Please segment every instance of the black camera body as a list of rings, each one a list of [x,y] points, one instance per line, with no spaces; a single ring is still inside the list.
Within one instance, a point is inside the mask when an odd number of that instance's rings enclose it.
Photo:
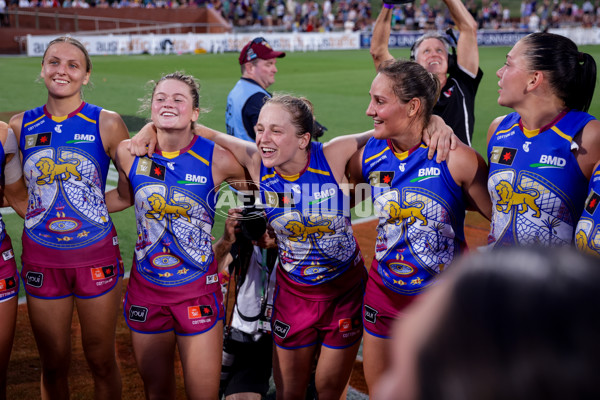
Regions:
[[[258,241],[263,236],[266,231],[267,225],[267,221],[266,216],[263,210],[255,205],[243,207],[241,222],[241,230],[243,235],[248,239],[254,241]]]

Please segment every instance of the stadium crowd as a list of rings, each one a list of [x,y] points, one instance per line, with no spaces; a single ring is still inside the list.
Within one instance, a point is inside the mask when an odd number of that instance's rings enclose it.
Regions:
[[[4,10],[31,7],[54,8],[88,8],[92,7],[105,8],[127,8],[131,7],[154,8],[186,8],[209,7],[219,11],[223,17],[236,27],[268,29],[282,31],[319,32],[338,30],[353,31],[371,29],[374,22],[370,1],[364,0],[167,0],[0,0],[0,26],[9,25]],[[478,23],[480,29],[523,29],[534,31],[569,26],[591,27],[600,25],[600,0],[523,0],[520,9],[520,15],[512,15],[508,7],[502,5],[501,0],[467,0],[465,4]],[[422,0],[394,7],[393,30],[444,29],[451,21],[449,12],[442,2],[431,4],[426,0]]]

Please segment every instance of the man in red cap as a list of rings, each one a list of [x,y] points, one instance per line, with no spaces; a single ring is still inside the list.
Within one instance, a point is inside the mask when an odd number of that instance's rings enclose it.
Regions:
[[[246,140],[254,141],[255,137],[254,128],[261,108],[264,103],[265,97],[272,97],[266,89],[274,83],[277,70],[276,66],[277,58],[285,57],[285,52],[275,51],[263,37],[257,37],[246,44],[240,52],[239,61],[241,68],[242,76],[229,94],[227,100],[226,121],[227,133]]]
[[[264,398],[268,392],[272,366],[272,338],[270,334],[270,312],[273,302],[273,292],[275,285],[275,273],[276,249],[265,250],[259,247],[245,244],[243,238],[237,238],[231,249],[231,255],[227,260],[233,260],[232,265],[245,272],[236,283],[237,287],[228,290],[235,290],[236,297],[231,318],[226,329],[224,345],[221,381],[221,393],[226,400],[233,399],[251,400]],[[262,37],[257,37],[245,45],[241,51],[239,58],[242,76],[228,95],[227,102],[226,119],[227,133],[249,141],[255,142],[254,127],[266,98],[273,97],[266,89],[274,83],[277,70],[276,65],[277,59],[285,56],[284,52],[274,51],[268,42]],[[223,245],[220,251],[227,251]],[[268,252],[273,252],[270,257]]]

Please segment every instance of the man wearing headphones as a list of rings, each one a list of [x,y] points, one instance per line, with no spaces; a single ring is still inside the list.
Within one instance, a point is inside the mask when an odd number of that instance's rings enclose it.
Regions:
[[[453,130],[460,140],[470,146],[474,128],[474,104],[475,96],[483,75],[482,71],[479,67],[479,55],[477,43],[477,23],[464,5],[461,0],[443,0],[449,10],[451,16],[460,34],[456,44],[456,50],[445,36],[438,33],[428,33],[422,36],[416,41],[411,49],[411,59],[416,61],[430,72],[437,75],[442,88],[437,104],[434,108],[433,113],[440,116]],[[388,48],[394,4],[384,3],[373,30],[370,50],[376,70],[383,61],[393,59]],[[410,2],[410,0],[388,0],[396,4]]]

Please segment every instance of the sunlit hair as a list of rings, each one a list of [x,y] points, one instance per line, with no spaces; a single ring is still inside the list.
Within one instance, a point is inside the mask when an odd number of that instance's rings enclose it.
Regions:
[[[91,72],[92,67],[92,63],[89,54],[86,49],[84,45],[79,41],[71,37],[65,36],[60,37],[56,38],[49,42],[48,46],[47,46],[42,58],[42,64],[44,63],[45,57],[48,50],[52,45],[59,43],[68,43],[78,48],[83,54],[85,59],[86,65],[86,72]]]
[[[450,52],[452,47],[450,43],[446,37],[436,32],[428,32],[417,39],[413,45],[411,49],[411,60],[414,61],[417,57],[419,50],[419,48],[424,41],[428,39],[436,39],[441,42],[446,50],[446,57]]]
[[[425,126],[429,123],[433,110],[438,98],[440,90],[440,83],[437,76],[429,72],[417,62],[404,60],[391,60],[381,64],[377,72],[386,76],[393,82],[392,90],[396,96],[401,102],[406,103],[412,99],[417,98],[421,100],[421,114]]]
[[[285,94],[280,94],[266,100],[265,104],[276,104],[280,105],[290,113],[292,125],[296,128],[296,136],[301,137],[307,132],[311,134],[311,140],[315,133],[315,122],[313,112],[313,105],[309,100],[303,97],[297,97]]]
[[[585,111],[589,109],[594,93],[597,69],[595,59],[590,55],[579,51],[576,44],[570,39],[561,35],[543,32],[529,34],[520,40],[526,48],[523,54],[529,69],[533,71],[542,71],[549,82],[551,87],[556,95],[565,102],[565,106],[571,109]]]
[[[188,86],[192,100],[192,105],[194,109],[198,109],[201,114],[208,112],[208,110],[199,108],[200,98],[200,83],[193,75],[187,75],[181,71],[177,71],[162,76],[158,81],[151,80],[147,84],[151,91],[143,98],[139,99],[141,103],[140,108],[138,113],[144,114],[150,111],[152,102],[157,86],[162,82],[168,80],[176,80],[182,82]],[[192,121],[192,127],[195,125]]]

